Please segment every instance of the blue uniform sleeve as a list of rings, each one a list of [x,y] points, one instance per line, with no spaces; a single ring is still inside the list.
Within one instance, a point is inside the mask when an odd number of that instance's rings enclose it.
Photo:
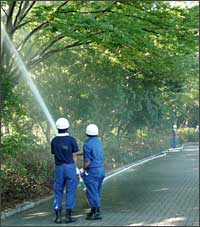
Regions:
[[[73,139],[72,142],[72,153],[75,153],[79,151],[78,145],[75,139]]]
[[[84,144],[83,147],[83,158],[85,162],[91,161],[92,157],[91,156],[91,151],[88,145],[86,144]]]

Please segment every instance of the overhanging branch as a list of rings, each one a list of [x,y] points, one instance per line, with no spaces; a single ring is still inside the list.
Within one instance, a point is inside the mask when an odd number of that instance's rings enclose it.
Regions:
[[[46,22],[44,22],[32,30],[25,38],[22,42],[18,45],[17,50],[20,51],[31,36],[35,33],[42,28],[46,27],[49,23],[47,20]]]
[[[13,1],[9,6],[8,13],[7,14],[6,29],[9,34],[10,34],[12,30],[12,25],[13,27],[12,23],[12,19],[14,10],[16,3],[16,1]]]
[[[70,44],[67,45],[61,48],[59,48],[47,51],[49,48],[53,46],[56,42],[65,37],[65,36],[61,34],[56,37],[55,38],[42,52],[38,54],[30,61],[29,65],[32,65],[30,66],[37,64],[42,61],[46,58],[50,56],[55,53],[60,52],[66,49],[85,44],[89,44],[95,41],[88,41],[93,37],[100,34],[104,33],[103,31],[99,31],[99,32],[94,33],[87,36],[84,41],[75,41],[74,43]]]
[[[130,17],[145,21],[154,25],[162,29],[166,29],[166,26],[164,26],[152,21],[138,16],[131,14],[126,14],[118,12],[111,10],[110,11],[110,7],[105,9],[93,11],[78,11],[74,10],[66,11],[61,11],[58,13],[65,13],[63,14],[69,13],[73,13],[88,14],[103,13],[112,13],[122,15],[128,17]]]
[[[57,42],[65,37],[63,34],[60,34],[54,38],[40,53],[38,54],[41,56],[49,49]]]
[[[32,59],[28,65],[30,66],[28,67],[32,67],[46,59],[56,53],[64,51],[66,49],[72,48],[78,46],[86,44],[89,44],[95,41],[87,41],[79,42],[81,41],[77,41],[73,43],[65,46],[61,48],[55,49],[49,51],[44,54],[42,55],[44,56],[39,56],[38,58],[34,59]]]
[[[25,12],[20,18],[18,22],[18,24],[20,24],[22,20],[26,17],[28,13],[32,8],[36,2],[37,1],[32,1],[32,2],[28,8]]]
[[[15,31],[16,30],[31,22],[32,21],[26,21],[26,22],[19,24],[15,27]]]
[[[17,20],[21,12],[22,4],[23,6],[23,1],[21,1],[19,6],[18,11],[15,17],[14,24],[13,24],[15,28],[17,21]]]
[[[58,7],[55,11],[56,12],[57,12],[65,5],[70,1],[68,0],[66,1]]]
[[[2,6],[1,8],[5,14],[6,16],[7,18],[8,16],[8,15],[6,11]]]
[[[18,46],[17,48],[19,52],[20,51],[32,35],[36,33],[36,32],[42,28],[47,27],[49,25],[50,19],[42,23],[33,29]],[[18,29],[24,25],[30,22],[31,21],[25,22],[21,24],[20,23],[24,17],[23,15],[23,18],[20,19],[17,26],[16,25],[15,30]],[[66,1],[56,8],[55,13],[59,12],[59,11],[62,7],[68,3],[68,0]],[[33,1],[33,2],[29,7],[25,13],[24,15],[26,16],[27,14],[36,2],[37,1]]]

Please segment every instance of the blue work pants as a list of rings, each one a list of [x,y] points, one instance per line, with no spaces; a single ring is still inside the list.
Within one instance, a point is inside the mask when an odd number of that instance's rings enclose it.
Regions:
[[[54,199],[53,208],[56,210],[62,210],[62,199],[64,191],[65,185],[66,187],[66,209],[73,209],[75,206],[76,188],[77,190],[78,180],[76,174],[76,168],[75,164],[63,164],[55,167],[54,187]]]
[[[177,144],[177,136],[175,135],[173,135],[173,142],[172,147],[175,148],[176,148]]]
[[[87,188],[86,193],[90,208],[100,208],[100,200],[102,185],[104,177],[91,176],[89,173],[88,175],[84,175],[84,182]]]

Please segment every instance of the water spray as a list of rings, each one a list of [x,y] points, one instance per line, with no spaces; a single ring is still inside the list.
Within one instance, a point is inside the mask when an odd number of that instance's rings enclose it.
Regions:
[[[42,109],[47,119],[55,133],[57,132],[55,125],[55,123],[49,111],[40,94],[39,91],[31,77],[31,76],[26,67],[21,57],[18,52],[14,46],[5,29],[3,24],[1,22],[2,40],[2,44],[4,40],[7,49],[14,55],[15,59],[15,61],[18,67],[21,72],[21,74],[26,81],[30,88],[36,100]]]

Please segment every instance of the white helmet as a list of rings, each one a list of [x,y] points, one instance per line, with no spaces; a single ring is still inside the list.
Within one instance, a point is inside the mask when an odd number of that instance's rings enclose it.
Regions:
[[[56,128],[59,129],[65,129],[69,128],[70,125],[68,120],[65,118],[59,118],[56,122]]]
[[[173,129],[177,129],[177,125],[175,123],[173,126]]]
[[[94,124],[89,124],[86,129],[86,134],[89,135],[93,136],[98,135],[98,127]]]

